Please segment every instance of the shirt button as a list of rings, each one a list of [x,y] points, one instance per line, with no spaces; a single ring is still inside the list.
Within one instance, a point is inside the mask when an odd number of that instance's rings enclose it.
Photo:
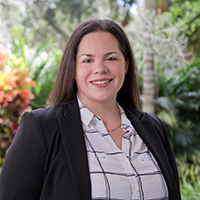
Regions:
[[[136,186],[134,189],[134,192],[138,192],[139,190],[138,186],[137,188]]]
[[[125,159],[124,164],[128,165],[130,163],[126,160]]]

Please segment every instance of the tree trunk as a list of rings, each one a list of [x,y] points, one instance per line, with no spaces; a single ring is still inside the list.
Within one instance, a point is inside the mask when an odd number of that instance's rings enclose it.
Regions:
[[[156,14],[159,14],[167,11],[168,9],[168,1],[166,0],[145,0],[145,8],[154,10],[155,9]]]
[[[144,58],[143,76],[143,101],[142,110],[149,113],[154,114],[155,114],[155,81],[154,64],[154,57],[153,53],[151,53],[148,47],[144,49],[143,60]]]

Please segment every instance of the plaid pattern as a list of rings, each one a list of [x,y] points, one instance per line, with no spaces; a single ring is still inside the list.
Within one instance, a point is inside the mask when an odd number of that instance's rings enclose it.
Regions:
[[[119,106],[121,114],[121,120],[122,124],[121,127],[126,134],[122,140],[122,151],[116,146],[106,129],[101,119],[90,112],[78,99],[83,129],[85,134],[85,137],[89,162],[89,166],[92,188],[92,199],[97,200],[97,199],[106,200],[144,200],[165,200],[169,199],[167,186],[161,171],[154,157],[139,136],[127,118],[122,108]]]

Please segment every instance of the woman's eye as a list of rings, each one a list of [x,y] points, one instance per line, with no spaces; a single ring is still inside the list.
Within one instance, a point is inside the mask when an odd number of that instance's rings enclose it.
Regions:
[[[92,61],[92,59],[87,59],[82,61],[84,62],[82,63],[91,63]]]
[[[113,57],[110,57],[106,59],[109,61],[113,61],[117,60],[117,59]]]

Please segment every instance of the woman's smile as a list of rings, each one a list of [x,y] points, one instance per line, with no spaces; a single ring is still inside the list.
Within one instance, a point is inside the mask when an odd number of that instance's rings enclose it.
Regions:
[[[107,79],[103,80],[105,79],[101,79],[99,80],[95,80],[90,82],[95,86],[100,87],[107,87],[105,86],[109,85],[109,83],[113,80],[111,79]]]

